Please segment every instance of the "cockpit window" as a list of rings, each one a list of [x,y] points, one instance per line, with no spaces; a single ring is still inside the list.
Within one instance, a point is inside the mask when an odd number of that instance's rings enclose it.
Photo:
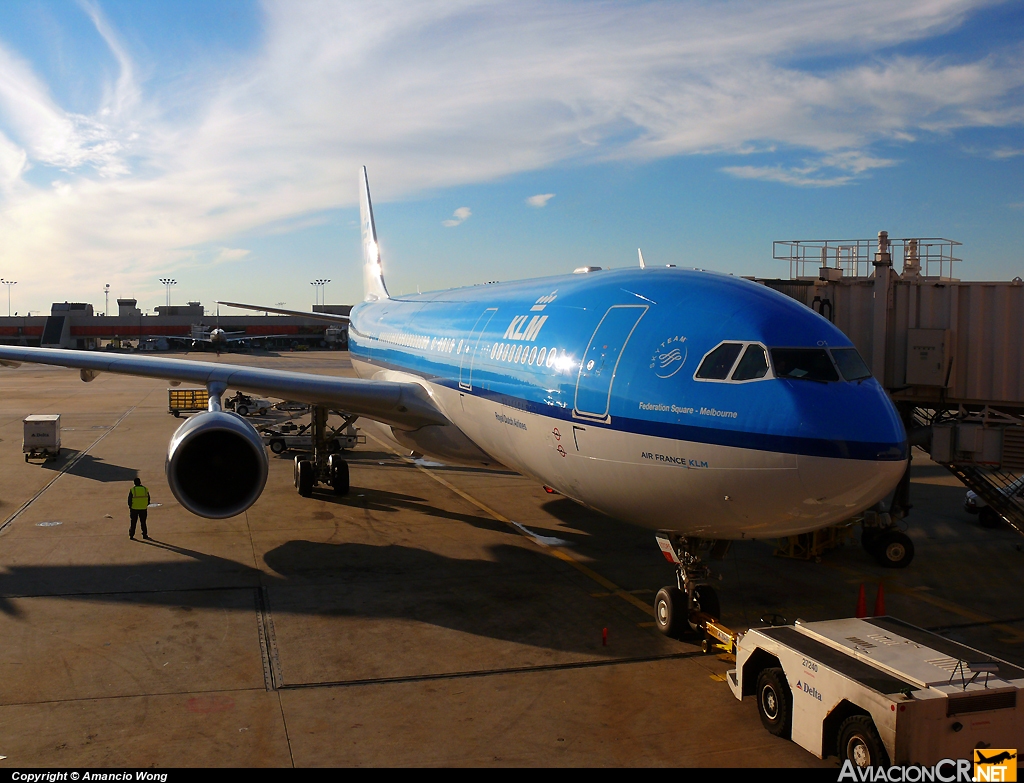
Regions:
[[[746,349],[732,377],[733,381],[744,381],[762,378],[768,373],[768,364],[764,348],[759,345],[751,344]]]
[[[871,373],[855,348],[842,348],[840,349],[832,349],[832,355],[843,377],[848,381],[856,381],[871,377]]]
[[[839,377],[825,349],[772,348],[771,353],[775,377],[817,381],[838,381]]]
[[[742,343],[723,343],[706,356],[697,371],[695,377],[699,379],[716,380],[723,380],[727,378],[742,348]]]

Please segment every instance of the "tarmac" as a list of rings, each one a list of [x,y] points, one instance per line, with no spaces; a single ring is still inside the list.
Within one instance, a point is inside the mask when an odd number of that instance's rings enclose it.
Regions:
[[[531,766],[838,767],[835,758],[823,761],[763,730],[752,698],[737,702],[724,681],[729,659],[661,636],[653,626],[652,598],[674,578],[651,533],[597,514],[510,472],[455,468],[407,458],[370,438],[350,454],[352,493],[340,498],[324,488],[303,499],[292,488],[292,454],[270,456],[270,476],[263,497],[243,515],[223,521],[202,520],[181,509],[168,489],[163,467],[167,442],[181,420],[168,415],[166,382],[105,374],[85,384],[73,370],[27,366],[0,370],[0,736],[0,767]],[[915,452],[909,531],[917,557],[907,570],[883,570],[851,539],[815,561],[777,557],[773,541],[738,541],[716,568],[724,624],[741,631],[770,613],[809,621],[853,615],[861,583],[871,610],[881,583],[887,612],[1020,665],[1024,663],[1024,540],[1010,529],[984,529],[961,508],[965,490],[947,471]],[[188,358],[330,374],[352,374],[346,352],[192,355]],[[63,456],[43,465],[23,462],[22,419],[31,413],[61,413]],[[150,488],[149,541],[128,540],[127,493],[136,475]],[[565,545],[538,542],[531,532]]]

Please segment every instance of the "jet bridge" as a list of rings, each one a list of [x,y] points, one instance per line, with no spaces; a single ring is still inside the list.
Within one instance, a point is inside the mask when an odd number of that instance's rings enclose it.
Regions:
[[[773,243],[773,258],[790,262],[789,279],[754,279],[807,305],[831,321],[853,341],[875,377],[884,385],[902,416],[912,443],[925,449],[982,499],[990,510],[1024,534],[1024,498],[1016,498],[1024,468],[1024,281],[1019,276],[1009,281],[965,281],[957,278],[961,243],[947,238],[891,238],[882,230],[875,239],[831,240],[781,240]],[[888,511],[892,517],[905,517],[909,507],[909,470]],[[902,271],[894,269],[894,258],[902,258]]]

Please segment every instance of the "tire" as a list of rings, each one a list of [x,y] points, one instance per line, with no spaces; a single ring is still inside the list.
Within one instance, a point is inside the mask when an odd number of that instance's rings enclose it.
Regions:
[[[883,568],[905,568],[913,561],[915,551],[913,543],[907,535],[898,530],[890,529],[881,532],[873,546],[872,554]]]
[[[249,415],[249,410],[247,406],[243,405],[238,405],[235,412],[239,415],[245,417]]]
[[[279,454],[283,453],[286,449],[286,445],[284,441],[280,439],[272,439],[269,443],[269,447],[274,454]]]
[[[297,490],[299,486],[299,463],[302,461],[300,456],[295,456],[293,462],[293,485]]]
[[[786,739],[790,738],[792,722],[792,696],[782,668],[774,667],[763,669],[758,676],[756,692],[760,719],[765,729],[774,736]]]
[[[1003,522],[1002,518],[990,506],[985,506],[979,510],[978,514],[979,526],[991,529],[1001,527]]]
[[[682,632],[683,627],[687,625],[685,616],[686,612],[686,596],[676,587],[663,587],[657,594],[655,601],[655,623],[658,630],[668,637],[678,639]]]
[[[350,489],[349,470],[348,463],[342,459],[337,459],[332,457],[330,464],[331,482],[335,494],[341,496],[347,495]]]
[[[312,462],[308,460],[301,460],[297,462],[297,488],[299,495],[305,497],[311,497],[314,485],[314,467]]]
[[[266,416],[268,412],[268,408],[261,408],[259,411],[259,415],[262,416]]]
[[[885,748],[871,718],[865,715],[855,715],[846,719],[840,726],[838,734],[838,755],[841,762],[849,760],[857,767],[888,767],[890,762]]]

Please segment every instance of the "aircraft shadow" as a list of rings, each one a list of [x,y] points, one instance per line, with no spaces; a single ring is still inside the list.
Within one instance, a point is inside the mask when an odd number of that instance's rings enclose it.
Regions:
[[[108,463],[99,458],[87,453],[73,467],[68,470],[67,474],[81,477],[105,483],[130,481],[137,477],[138,473],[137,469]]]
[[[365,508],[369,510],[392,513],[404,510],[410,510],[426,516],[463,522],[479,529],[500,532],[509,532],[508,527],[501,523],[486,516],[462,513],[438,508],[427,503],[423,498],[377,489],[352,487],[348,495],[342,496],[335,495],[332,491],[319,488],[314,490],[313,497],[323,502],[353,508]]]
[[[270,572],[154,539],[138,543],[175,552],[187,559],[166,563],[8,566],[0,575],[0,611],[15,621],[24,620],[14,599],[41,596],[88,602],[205,608],[238,608],[238,599],[225,600],[224,591],[266,588],[274,616],[292,615],[410,620],[509,642],[570,652],[602,652],[599,635],[593,630],[609,623],[608,604],[591,598],[563,574],[561,565],[547,562],[520,546],[498,545],[491,548],[485,560],[450,557],[412,547],[348,543],[340,544],[292,540],[263,555]]]

